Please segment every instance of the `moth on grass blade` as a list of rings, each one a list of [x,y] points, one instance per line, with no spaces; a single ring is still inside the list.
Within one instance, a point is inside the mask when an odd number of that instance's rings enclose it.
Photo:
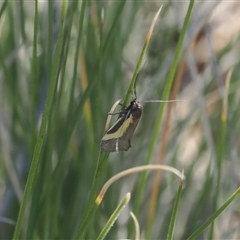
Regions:
[[[138,98],[134,98],[130,103],[124,110],[125,111],[120,112],[118,119],[113,125],[112,127],[107,130],[101,141],[101,149],[105,151],[111,152],[126,151],[131,147],[131,139],[137,126],[142,114],[143,109],[142,105],[138,102],[135,100]],[[109,113],[112,115],[114,114]]]
[[[131,140],[134,133],[141,117],[143,112],[143,106],[137,101],[136,92],[137,91],[134,91],[135,95],[135,97],[125,109],[119,113],[112,113],[113,110],[119,102],[120,100],[115,103],[112,108],[109,114],[110,115],[114,115],[119,114],[119,116],[117,120],[113,125],[113,126],[108,129],[104,129],[106,130],[105,134],[102,139],[100,145],[102,150],[105,151],[111,152],[126,151],[131,147]],[[147,101],[142,101],[145,102],[170,102],[183,101],[181,100],[168,100],[164,101],[160,100],[149,100]],[[109,121],[108,119],[106,125],[108,125]]]

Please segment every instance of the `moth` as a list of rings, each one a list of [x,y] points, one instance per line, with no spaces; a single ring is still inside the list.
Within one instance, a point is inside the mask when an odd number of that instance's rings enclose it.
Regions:
[[[143,106],[138,102],[136,96],[125,109],[121,112],[120,113],[118,120],[114,123],[112,127],[107,130],[101,141],[100,145],[102,150],[105,151],[111,152],[126,151],[131,147],[131,139],[135,131],[143,112]]]

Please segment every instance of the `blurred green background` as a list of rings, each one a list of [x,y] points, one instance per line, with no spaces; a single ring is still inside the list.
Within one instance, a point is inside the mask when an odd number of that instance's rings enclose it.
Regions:
[[[0,222],[0,239],[12,239],[42,120],[48,92],[52,83],[53,89],[52,102],[44,136],[39,137],[43,143],[30,197],[25,211],[20,238],[31,239],[69,239],[74,238],[89,197],[100,150],[100,141],[103,135],[108,112],[114,103],[125,96],[148,30],[154,16],[162,4],[163,8],[153,33],[136,87],[138,100],[161,99],[189,2],[142,1],[39,1],[36,8],[36,1],[1,1],[0,6]],[[195,2],[190,22],[184,42],[181,58],[169,99],[185,99],[186,103],[167,104],[157,142],[152,159],[152,163],[162,163],[184,171],[186,178],[179,208],[174,237],[178,239],[185,239],[222,205],[240,184],[239,144],[240,140],[240,107],[239,55],[240,2]],[[135,213],[140,225],[142,239],[165,239],[179,182],[176,177],[168,173],[162,173],[161,182],[156,181],[156,172],[150,172],[141,199],[140,210]],[[122,179],[111,186],[86,231],[86,239],[96,239],[101,230],[120,200],[127,192],[131,192],[132,198],[108,234],[106,239],[120,239],[133,238],[132,221],[129,213],[134,207],[137,188],[141,174],[135,174]],[[144,113],[132,141],[132,148],[127,152],[111,153],[100,186],[112,176],[122,170],[141,165],[145,163],[156,117],[160,103],[144,103]],[[209,226],[198,239],[206,239],[210,236],[219,239],[240,239],[240,206],[238,198],[216,219],[212,233]],[[154,189],[158,189],[155,205],[153,194]],[[234,71],[228,75],[230,69]]]

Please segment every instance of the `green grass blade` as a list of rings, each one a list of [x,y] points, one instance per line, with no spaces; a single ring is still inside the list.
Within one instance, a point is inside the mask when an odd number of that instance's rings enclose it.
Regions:
[[[37,41],[38,39],[38,26],[39,22],[38,15],[38,3],[39,2],[35,1],[35,13],[34,24],[33,43],[32,62],[32,72],[31,91],[31,156],[33,155],[36,138],[36,104],[37,98],[36,100],[37,95],[37,91],[38,73],[38,57],[37,59],[38,45]]]
[[[181,180],[180,182],[176,198],[174,204],[173,210],[170,223],[169,226],[169,228],[167,236],[167,240],[172,240],[173,238],[174,230],[177,217],[177,213],[179,205],[182,189],[183,183]]]
[[[109,155],[109,153],[103,152],[101,150],[99,157],[99,158],[96,169],[96,174],[95,174],[93,186],[91,190],[90,197],[89,197],[87,205],[83,214],[82,220],[80,225],[77,231],[77,233],[74,239],[80,239],[82,238],[91,219],[96,210],[98,205],[95,202],[97,194],[98,189],[99,191],[99,186],[101,182],[102,177],[104,173]]]
[[[188,10],[185,18],[184,23],[177,46],[176,51],[173,62],[170,69],[169,74],[167,78],[166,85],[164,90],[163,97],[164,100],[168,99],[168,98],[170,91],[174,78],[177,68],[181,54],[183,46],[183,41],[189,24],[190,18],[194,3],[194,0],[191,0],[189,4]],[[164,109],[165,107],[165,103],[162,103],[160,106],[157,117],[155,127],[154,125],[152,137],[150,143],[149,149],[146,160],[146,164],[149,164],[151,161],[156,143],[160,128],[162,118]],[[136,200],[136,201],[134,205],[134,213],[138,213],[143,193],[146,184],[147,174],[148,173],[144,173],[141,177],[137,193]]]
[[[162,6],[161,6],[155,16],[153,20],[145,40],[144,45],[140,54],[135,70],[130,84],[126,95],[123,102],[123,110],[124,106],[127,106],[131,95],[132,95],[134,88],[135,84],[136,86],[137,77],[140,71],[144,56],[146,53],[150,40],[151,39],[153,30],[160,13],[162,8]]]
[[[28,177],[24,193],[23,201],[20,208],[18,218],[15,229],[13,239],[18,239],[19,237],[23,219],[25,211],[30,195],[32,188],[33,183],[39,163],[42,147],[46,131],[47,124],[51,110],[55,87],[56,87],[57,75],[59,64],[60,51],[62,46],[63,34],[63,23],[61,23],[61,25],[57,43],[56,50],[54,57],[53,71],[52,72],[48,91],[47,96],[46,102],[43,114],[41,125],[34,152]],[[38,5],[38,1],[36,0],[36,6]]]
[[[102,57],[101,55],[102,59],[104,59],[106,55],[107,57],[108,52],[114,36],[116,31],[117,31],[117,26],[120,20],[120,18],[122,14],[122,12],[126,3],[126,0],[122,0],[124,1],[117,2],[118,6],[116,9],[117,9],[117,12],[113,21],[113,23],[108,34],[106,38],[107,39],[103,46]]]
[[[217,217],[226,209],[229,205],[240,193],[240,186],[229,198],[213,215],[202,225],[190,236],[186,239],[189,240],[196,239],[203,231],[205,229],[211,224],[212,224]]]
[[[70,97],[69,106],[69,113],[71,113],[73,109],[73,107],[74,93],[77,76],[77,68],[79,63],[78,58],[79,60],[79,51],[81,43],[83,36],[83,27],[84,21],[85,11],[87,4],[87,0],[83,0],[85,1],[82,1],[81,10],[79,20],[78,26],[79,24],[79,29],[80,29],[78,33],[75,51],[74,62],[73,74],[72,81]]]
[[[103,240],[107,234],[110,230],[117,219],[119,215],[126,205],[130,200],[130,193],[128,193],[121,201],[109,219],[106,224],[97,238],[97,240]]]
[[[222,105],[221,120],[220,127],[221,125],[220,132],[220,136],[219,141],[217,147],[217,183],[214,196],[213,211],[215,212],[218,206],[218,202],[221,189],[222,170],[222,166],[224,159],[224,155],[227,138],[226,139],[227,127],[227,121],[228,113],[227,111],[228,107],[228,103],[227,98],[228,100],[228,94],[230,78],[231,72],[230,72],[229,76],[226,81],[225,92],[225,93]],[[211,226],[211,230],[209,234],[209,238],[212,239],[214,238],[214,221]]]
[[[0,10],[0,20],[2,16],[2,15],[4,12],[7,6],[8,0],[5,0],[3,4],[2,5],[2,6]]]

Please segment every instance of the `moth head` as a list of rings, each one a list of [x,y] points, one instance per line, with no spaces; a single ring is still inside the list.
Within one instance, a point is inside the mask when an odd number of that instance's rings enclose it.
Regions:
[[[143,111],[143,107],[139,102],[135,101],[134,100],[133,105],[131,109],[131,114],[130,112],[131,116],[132,114],[133,120],[137,120],[140,119]]]

